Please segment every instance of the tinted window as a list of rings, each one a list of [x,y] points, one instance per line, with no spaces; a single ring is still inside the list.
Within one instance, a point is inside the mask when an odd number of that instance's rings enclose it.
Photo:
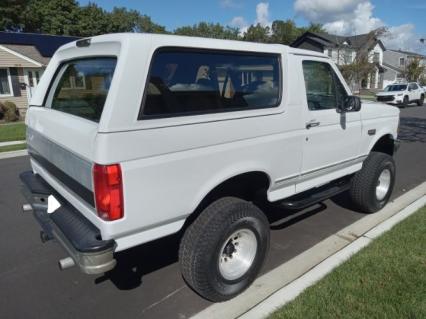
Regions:
[[[399,91],[403,91],[407,89],[407,85],[389,85],[391,86],[388,86],[383,90],[387,92]]]
[[[95,58],[91,59],[77,60],[66,63],[61,66],[53,83],[54,91],[51,101],[51,108],[95,121],[99,121],[109,89],[112,79],[116,64],[116,58]]]
[[[330,64],[316,61],[303,61],[303,69],[306,89],[308,106],[310,110],[320,110],[333,109],[337,108],[338,103],[343,103],[347,96],[347,92],[335,73]]]
[[[149,80],[145,94],[143,109],[143,116],[171,116],[218,112],[274,107],[279,104],[280,96],[280,82],[279,59],[278,55],[225,53],[216,51],[186,51],[169,49],[157,52],[154,57],[150,71]]]

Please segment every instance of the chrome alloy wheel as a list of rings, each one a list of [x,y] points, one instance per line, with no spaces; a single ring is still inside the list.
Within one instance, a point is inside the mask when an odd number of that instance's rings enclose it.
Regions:
[[[221,252],[219,256],[219,269],[221,276],[227,280],[235,280],[241,277],[249,270],[253,263],[257,252],[258,243],[254,232],[248,229],[241,229],[234,232],[225,242],[221,249]]]
[[[391,182],[391,173],[389,169],[384,169],[379,176],[376,188],[376,196],[377,200],[381,201],[385,198],[389,191]]]

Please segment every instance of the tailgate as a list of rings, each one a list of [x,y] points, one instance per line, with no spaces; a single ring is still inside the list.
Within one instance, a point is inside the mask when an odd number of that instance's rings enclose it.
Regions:
[[[71,43],[57,52],[48,67],[36,92],[26,116],[28,149],[31,159],[33,170],[41,176],[64,197],[72,197],[75,202],[81,202],[86,208],[82,212],[93,221],[95,208],[92,175],[92,169],[96,151],[96,139],[103,112],[108,103],[108,98],[114,75],[117,59],[114,55],[116,49],[113,45],[110,53],[105,49],[105,42],[82,51]]]

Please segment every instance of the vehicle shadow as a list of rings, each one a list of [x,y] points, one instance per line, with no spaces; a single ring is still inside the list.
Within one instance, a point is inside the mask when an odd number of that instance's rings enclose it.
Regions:
[[[419,118],[413,117],[402,117],[400,121],[400,130],[398,135],[400,140],[407,142],[417,142],[426,143],[426,119]]]
[[[143,276],[172,264],[178,261],[178,252],[180,240],[182,236],[181,232],[156,240],[127,250],[114,254],[118,264],[114,269],[95,279],[95,285],[103,282],[109,280],[120,290],[131,290],[140,286],[143,281]]]

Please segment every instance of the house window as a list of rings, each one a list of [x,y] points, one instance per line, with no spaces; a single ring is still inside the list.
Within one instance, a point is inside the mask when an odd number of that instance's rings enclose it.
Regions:
[[[30,87],[34,87],[34,80],[32,71],[28,71],[28,79],[29,85]]]
[[[82,90],[86,89],[86,85],[85,78],[84,74],[81,72],[73,72],[71,71],[69,76],[64,78],[62,88],[65,89],[82,89]]]
[[[349,64],[353,62],[352,53],[352,51],[348,49],[347,48],[344,52],[344,62],[345,64]]]
[[[373,61],[373,62],[378,63],[380,63],[380,53],[378,52],[374,52]]]
[[[9,70],[5,68],[1,69],[0,70],[0,96],[10,96],[12,91],[11,88],[11,78],[9,72]]]
[[[401,57],[399,60],[399,65],[401,66],[405,66],[405,58]]]

